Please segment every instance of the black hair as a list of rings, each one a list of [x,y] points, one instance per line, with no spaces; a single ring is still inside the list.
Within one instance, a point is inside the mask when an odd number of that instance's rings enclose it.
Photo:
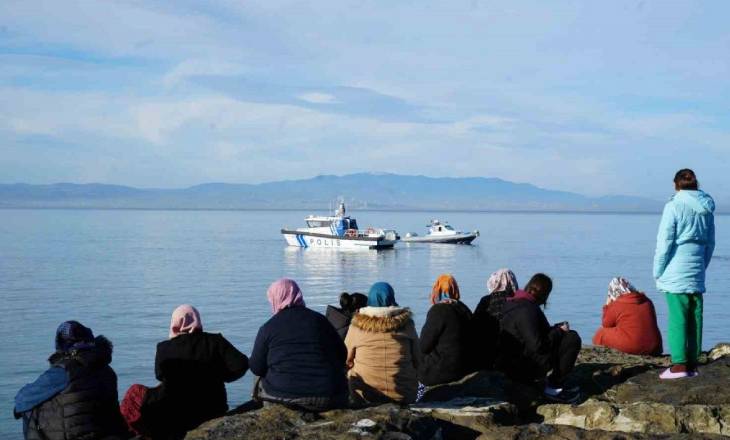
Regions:
[[[551,278],[545,274],[541,273],[537,273],[529,280],[525,287],[525,291],[533,295],[541,305],[545,305],[553,287],[553,284]]]
[[[676,190],[699,190],[699,184],[695,174],[693,170],[687,168],[679,170],[675,175],[674,180]]]
[[[348,312],[353,313],[359,309],[366,306],[368,301],[367,296],[361,293],[356,292],[352,294],[346,293],[348,292],[343,292],[340,296],[339,302],[341,309]]]

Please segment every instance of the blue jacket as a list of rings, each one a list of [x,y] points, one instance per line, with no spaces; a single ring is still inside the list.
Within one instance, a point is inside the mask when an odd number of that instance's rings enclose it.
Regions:
[[[273,396],[283,398],[318,397],[335,397],[348,394],[348,387],[345,375],[346,347],[334,328],[324,316],[303,306],[296,306],[284,309],[277,313],[259,329],[250,358],[250,369],[252,373],[262,378],[264,391]]]
[[[673,293],[705,293],[705,271],[710,262],[715,247],[714,202],[710,196],[702,191],[679,190],[665,206],[658,232],[653,272],[657,287],[661,291]]]

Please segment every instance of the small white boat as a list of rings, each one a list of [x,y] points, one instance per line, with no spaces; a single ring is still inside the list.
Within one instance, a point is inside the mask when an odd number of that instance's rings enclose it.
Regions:
[[[408,233],[402,239],[403,242],[414,243],[434,243],[457,244],[469,244],[480,235],[479,231],[475,230],[471,232],[464,232],[455,230],[446,222],[439,221],[438,219],[433,219],[427,227],[429,231],[426,236],[420,236],[416,233]]]
[[[400,238],[396,231],[376,228],[369,228],[359,231],[356,219],[346,215],[345,204],[340,202],[339,207],[333,216],[320,216],[310,215],[304,219],[308,227],[292,229],[282,228],[281,232],[290,246],[296,246],[306,248],[312,247],[349,249],[358,248],[381,249],[392,248]]]

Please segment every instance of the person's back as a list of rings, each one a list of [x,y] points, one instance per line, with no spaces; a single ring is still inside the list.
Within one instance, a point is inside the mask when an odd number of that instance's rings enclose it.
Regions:
[[[419,367],[419,381],[425,385],[433,385],[445,383],[460,379],[472,370],[472,360],[474,348],[471,343],[472,339],[470,323],[472,315],[468,307],[459,301],[449,303],[434,304],[429,311],[426,322],[421,332],[419,343],[422,355],[422,361]]]
[[[226,389],[224,383],[233,381],[244,375],[248,368],[248,359],[220,334],[214,334],[202,332],[195,332],[179,335],[169,340],[158,343],[155,364],[155,375],[163,384],[162,391],[165,409],[168,416],[180,425],[181,430],[187,431],[212,418],[222,416],[228,410]]]
[[[355,352],[354,363],[348,374],[351,390],[356,397],[367,402],[383,402],[392,400],[398,402],[414,402],[417,394],[418,338],[409,309],[394,306],[392,307],[364,307],[354,316],[345,342],[348,349]]]
[[[700,190],[678,190],[671,201],[666,204],[657,239],[657,251],[655,256],[654,271],[658,289],[665,292],[678,293],[705,293],[705,271],[713,253],[715,244],[714,221],[714,202],[709,195]]]
[[[442,274],[437,279],[432,288],[430,299],[432,306],[428,312],[426,320],[420,335],[419,346],[422,357],[418,370],[418,378],[421,383],[428,386],[450,382],[461,378],[472,370],[474,345],[472,341],[471,321],[472,317],[471,311],[461,300],[458,284],[453,276],[449,274]]]
[[[324,316],[303,306],[283,308],[261,327],[250,360],[252,373],[262,377],[263,386],[267,394],[277,397],[290,398],[330,396],[336,396],[346,393],[347,386],[344,373],[345,349],[342,341]]]
[[[116,375],[110,365],[112,357],[112,345],[104,336],[92,337],[83,342],[74,344],[73,347],[57,351],[48,359],[52,367],[35,382],[27,385],[20,390],[15,400],[15,416],[24,418],[24,431],[26,440],[98,440],[108,438],[127,438],[128,434],[119,410]],[[91,331],[74,321],[70,321],[72,326],[79,326],[91,336]]]
[[[419,366],[420,354],[417,335],[410,310],[406,308],[398,306],[392,286],[384,281],[372,284],[368,294],[368,306],[360,309],[354,317],[346,339],[348,375],[351,398],[357,403],[377,403],[393,401],[404,403],[413,403],[417,397],[418,387],[417,370]]]
[[[524,291],[519,290],[503,304],[500,326],[498,357],[495,363],[497,368],[514,378],[529,383],[539,379],[544,379],[544,388],[543,395],[548,399],[565,403],[572,403],[578,400],[580,396],[578,388],[566,387],[565,383],[574,366],[582,344],[581,338],[575,331],[571,330],[568,321],[551,326],[540,307],[545,305],[552,290],[552,280],[546,274],[538,273],[533,276],[527,284]]]
[[[537,304],[526,300],[505,301],[502,310],[499,326],[500,330],[497,357],[495,363],[498,368],[513,375],[532,379],[542,377],[551,368],[551,336],[558,330],[553,330]]]
[[[611,303],[604,307],[602,326],[593,338],[593,344],[610,347],[629,354],[646,355],[658,355],[662,353],[662,341],[658,326],[654,307],[652,301],[642,293],[632,292],[621,296]]]
[[[472,354],[472,363],[476,369],[489,369],[493,368],[497,353],[497,344],[499,332],[499,324],[502,314],[502,309],[508,298],[512,297],[514,293],[519,287],[516,277],[510,269],[504,268],[498,270],[491,274],[487,282],[488,294],[482,297],[474,311],[471,324],[471,331],[473,339],[474,350]]]

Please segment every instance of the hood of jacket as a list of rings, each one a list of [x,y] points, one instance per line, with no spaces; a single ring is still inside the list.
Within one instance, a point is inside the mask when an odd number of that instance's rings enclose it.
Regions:
[[[614,302],[618,303],[629,304],[641,304],[649,301],[645,294],[638,292],[627,293],[622,295],[617,298]]]
[[[78,350],[72,350],[68,352],[56,352],[51,355],[48,360],[51,365],[55,365],[68,360],[75,360],[87,367],[98,367],[107,365],[111,363],[112,359],[113,343],[102,335],[98,335],[94,340],[93,346]]]
[[[412,312],[407,308],[395,306],[388,307],[366,307],[362,308],[354,315],[351,325],[367,332],[390,332],[399,330],[405,328],[408,323],[412,321]]]
[[[703,191],[699,190],[680,190],[671,198],[676,202],[686,205],[699,214],[713,213],[715,209],[715,203],[711,196]]]

